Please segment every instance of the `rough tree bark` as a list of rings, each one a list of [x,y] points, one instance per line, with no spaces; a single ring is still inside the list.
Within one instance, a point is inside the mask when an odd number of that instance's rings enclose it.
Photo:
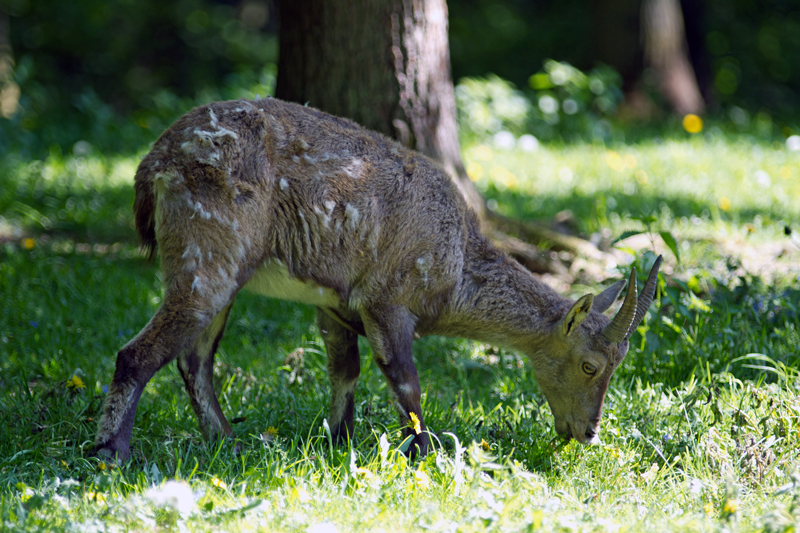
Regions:
[[[450,73],[449,46],[447,32],[447,9],[445,0],[287,0],[277,2],[280,22],[278,75],[276,93],[277,98],[307,104],[333,114],[350,118],[366,127],[382,133],[439,161],[451,176],[469,205],[479,214],[487,232],[495,238],[496,242],[533,271],[566,273],[566,268],[556,255],[542,252],[528,243],[547,242],[550,248],[593,258],[608,258],[588,242],[552,231],[546,225],[507,219],[487,209],[484,200],[466,174],[458,143],[454,89]]]
[[[455,180],[470,206],[481,214],[485,208],[483,199],[467,176],[460,154],[457,135],[455,99],[450,72],[449,46],[447,39],[447,10],[444,0],[304,0],[279,2],[280,26],[280,54],[276,92],[278,98],[305,103],[339,116],[348,117],[370,129],[380,132],[439,161]]]

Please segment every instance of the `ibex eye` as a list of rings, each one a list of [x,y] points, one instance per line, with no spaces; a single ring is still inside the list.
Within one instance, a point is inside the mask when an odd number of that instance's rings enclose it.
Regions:
[[[596,368],[592,365],[588,363],[583,363],[582,368],[582,369],[586,374],[590,375],[594,375],[596,372]]]

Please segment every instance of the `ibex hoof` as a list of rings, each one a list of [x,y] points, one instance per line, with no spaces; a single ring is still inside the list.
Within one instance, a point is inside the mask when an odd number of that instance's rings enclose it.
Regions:
[[[104,446],[97,446],[90,452],[90,456],[95,457],[109,463],[113,462],[120,465],[126,462],[130,459],[130,450],[113,450]]]
[[[418,458],[424,458],[427,454],[429,447],[429,438],[426,431],[416,435],[408,433],[404,433],[405,438],[400,448],[407,457],[412,461]]]

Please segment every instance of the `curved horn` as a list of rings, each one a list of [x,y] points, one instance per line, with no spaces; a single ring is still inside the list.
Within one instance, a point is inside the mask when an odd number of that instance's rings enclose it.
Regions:
[[[608,342],[617,344],[624,341],[636,314],[637,310],[637,292],[636,269],[633,267],[628,285],[628,290],[622,306],[617,314],[608,325],[603,328],[602,335]]]
[[[639,325],[647,312],[652,302],[656,292],[658,271],[663,257],[659,255],[654,264],[649,274],[638,300],[633,321],[624,339],[625,341],[629,338]]]

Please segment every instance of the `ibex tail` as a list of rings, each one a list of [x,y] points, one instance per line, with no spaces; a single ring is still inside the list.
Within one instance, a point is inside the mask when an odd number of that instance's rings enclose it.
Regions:
[[[155,256],[157,245],[155,227],[156,197],[154,189],[154,184],[151,178],[145,175],[150,172],[143,164],[138,170],[135,181],[135,197],[134,204],[135,224],[142,248],[146,253],[148,259],[152,260]]]

